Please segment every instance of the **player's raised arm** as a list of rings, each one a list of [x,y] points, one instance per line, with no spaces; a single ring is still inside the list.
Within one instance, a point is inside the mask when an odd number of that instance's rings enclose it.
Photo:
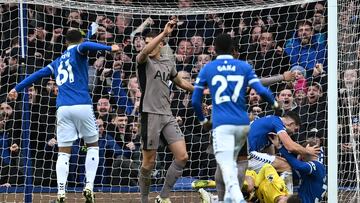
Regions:
[[[87,42],[89,41],[83,42],[84,40],[82,34],[79,30],[75,29],[70,29],[66,34],[66,40],[67,46],[75,45],[79,44],[79,46],[77,48],[78,52],[83,55],[84,55],[89,51],[95,51],[104,50],[108,51],[117,52],[120,50],[120,47],[117,45],[108,46],[101,44],[93,42]]]
[[[161,33],[151,40],[146,45],[141,52],[137,55],[136,60],[139,64],[145,63],[148,56],[150,54],[156,49],[166,36],[170,34],[173,30],[176,24],[176,20],[171,20],[166,24],[164,29]]]
[[[8,94],[8,98],[11,100],[16,100],[16,99],[18,95],[17,93],[21,91],[25,88],[29,86],[40,79],[44,77],[47,77],[54,73],[53,70],[53,68],[51,64],[49,64],[49,65],[35,72],[15,86],[15,88],[11,90]]]
[[[273,76],[260,78],[260,83],[261,81],[262,85],[267,86],[274,84],[278,82],[285,81],[293,81],[295,78],[295,74],[290,71],[287,71],[282,74],[275,75]]]
[[[248,85],[252,88],[268,102],[274,106],[276,109],[279,106],[275,99],[270,90],[263,86],[258,78],[250,66],[248,73],[247,72],[247,76],[249,79]]]
[[[95,51],[104,50],[114,52],[118,52],[120,49],[121,48],[117,45],[107,46],[99,43],[91,42],[83,42],[78,46],[78,50],[81,54],[85,54],[88,51]]]

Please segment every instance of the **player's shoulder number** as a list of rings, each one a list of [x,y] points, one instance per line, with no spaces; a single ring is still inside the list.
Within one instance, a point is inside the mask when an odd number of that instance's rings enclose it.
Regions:
[[[58,74],[57,75],[56,80],[56,84],[59,86],[63,85],[65,83],[69,80],[70,83],[73,83],[74,81],[74,75],[72,69],[72,65],[70,64],[70,60],[69,58],[66,60],[60,60],[60,64],[57,69]]]
[[[240,92],[244,82],[244,76],[240,75],[227,75],[226,77],[222,75],[215,75],[212,79],[211,84],[212,82],[212,86],[217,85],[215,84],[220,83],[220,85],[216,91],[215,94],[215,102],[216,104],[220,104],[224,102],[228,102],[232,101],[232,102],[236,103],[240,94]],[[226,89],[227,89],[230,82],[235,82],[236,84],[232,94],[231,97],[229,95],[225,95],[221,96]]]

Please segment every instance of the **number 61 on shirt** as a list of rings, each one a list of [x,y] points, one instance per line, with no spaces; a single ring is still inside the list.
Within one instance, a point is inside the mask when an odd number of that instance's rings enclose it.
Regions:
[[[69,82],[72,83],[74,82],[74,75],[72,70],[72,66],[69,61],[69,59],[65,60],[67,61],[61,61],[57,71],[58,71],[58,74],[56,78],[56,83],[59,87],[60,86],[65,83],[66,83],[69,78]]]

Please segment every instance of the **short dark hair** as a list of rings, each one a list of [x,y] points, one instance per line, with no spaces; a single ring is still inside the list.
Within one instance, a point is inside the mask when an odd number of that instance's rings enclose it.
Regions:
[[[301,27],[299,26],[303,26],[307,25],[311,27],[312,29],[313,27],[313,25],[311,21],[306,19],[299,21],[297,25],[297,28]]]
[[[300,126],[301,122],[301,120],[298,114],[293,111],[289,111],[285,113],[283,117],[286,117],[292,119],[295,123],[295,124]]]
[[[72,44],[80,42],[83,38],[81,31],[77,29],[69,29],[66,34],[65,38],[67,43],[70,44]]]
[[[160,33],[158,31],[154,30],[149,32],[145,35],[145,38],[153,38],[157,37]],[[167,45],[166,44],[165,38],[161,41],[163,44],[163,45]]]
[[[306,147],[308,144],[310,147],[318,145],[317,139],[318,140],[320,139],[313,137],[311,137],[307,139],[302,145],[304,147]]]
[[[301,203],[302,202],[299,196],[299,195],[292,194],[294,195],[289,196],[287,200],[287,203]]]
[[[277,95],[281,95],[279,94],[284,90],[290,90],[292,95],[294,94],[294,89],[288,85],[286,85],[284,86],[278,89],[280,90],[277,92]]]
[[[146,39],[148,36],[150,38],[154,38],[159,35],[159,32],[155,31],[151,31],[149,32],[145,35]]]
[[[317,82],[313,81],[308,81],[307,84],[308,87],[312,86],[316,87],[321,91],[319,92],[323,92],[323,90],[321,84]]]
[[[230,35],[226,34],[221,34],[217,36],[215,40],[215,50],[218,56],[219,55],[225,54],[229,54],[231,55],[233,51],[234,44],[232,39]]]

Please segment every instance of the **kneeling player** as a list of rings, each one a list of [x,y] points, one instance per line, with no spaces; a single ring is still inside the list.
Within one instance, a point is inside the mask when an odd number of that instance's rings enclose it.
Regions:
[[[300,123],[300,119],[296,113],[292,112],[287,112],[283,117],[275,116],[267,116],[256,120],[251,124],[248,136],[249,152],[250,157],[249,162],[249,169],[259,172],[263,165],[267,163],[271,164],[279,173],[282,173],[284,179],[287,184],[290,193],[292,193],[292,179],[291,168],[284,158],[267,153],[263,152],[270,147],[272,143],[269,137],[275,134],[279,137],[284,146],[288,151],[293,152],[299,154],[316,156],[320,150],[317,146],[306,148],[303,147],[292,140],[289,135],[295,132],[299,127]]]
[[[303,203],[309,203],[318,202],[322,200],[325,194],[327,188],[326,181],[326,170],[324,165],[320,162],[318,160],[317,156],[309,155],[299,155],[300,160],[296,159],[294,155],[289,153],[281,144],[277,136],[271,139],[271,140],[275,147],[279,149],[279,151],[283,157],[285,157],[288,162],[296,173],[296,178],[299,178],[301,183],[298,192],[301,199]],[[303,146],[316,146],[317,142],[312,137],[305,142]]]

